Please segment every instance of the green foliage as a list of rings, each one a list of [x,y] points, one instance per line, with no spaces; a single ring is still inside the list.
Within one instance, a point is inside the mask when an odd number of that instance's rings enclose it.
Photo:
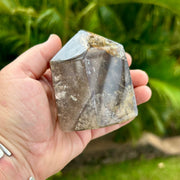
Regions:
[[[180,1],[176,0],[95,0],[91,1],[69,0],[54,0],[50,1],[44,0],[0,0],[0,47],[0,66],[2,67],[14,59],[25,50],[34,45],[42,42],[46,40],[50,34],[55,33],[59,35],[64,43],[76,33],[79,29],[83,29],[97,33],[107,37],[123,44],[126,50],[132,54],[134,60],[132,67],[145,70],[149,74],[150,80],[149,84],[154,92],[150,102],[139,107],[139,114],[138,118],[128,125],[120,129],[116,134],[116,139],[125,140],[128,138],[136,138],[145,130],[152,131],[162,135],[174,135],[180,133],[180,116],[179,112],[180,108],[180,18]]]
[[[58,176],[54,176],[52,180],[73,180],[71,179],[80,180],[113,180],[111,179],[118,180],[131,180],[129,179],[138,180],[179,180],[180,174],[180,165],[179,161],[180,159],[179,157],[175,157],[173,158],[159,159],[147,160],[143,159],[141,160],[127,161],[119,163],[102,165],[84,166],[75,170],[71,170],[67,173],[62,173],[61,176],[57,175]]]
[[[156,5],[167,8],[178,14],[180,14],[180,2],[177,0],[110,0],[112,1],[106,0],[98,0],[96,1],[100,4],[114,4],[129,3],[136,3],[151,4]]]

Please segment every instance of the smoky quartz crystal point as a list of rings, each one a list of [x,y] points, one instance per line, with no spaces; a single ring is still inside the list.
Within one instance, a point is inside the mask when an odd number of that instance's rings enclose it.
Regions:
[[[52,73],[52,77],[58,113],[58,118],[60,122],[60,126],[63,131],[69,131],[90,129],[94,129],[107,126],[118,123],[123,123],[132,119],[137,116],[138,112],[135,97],[134,91],[131,79],[128,65],[124,49],[122,45],[98,35],[85,31],[81,30],[73,37],[65,45],[52,59],[50,63]]]

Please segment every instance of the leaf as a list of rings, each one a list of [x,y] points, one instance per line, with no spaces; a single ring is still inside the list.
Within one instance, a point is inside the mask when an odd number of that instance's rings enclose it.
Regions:
[[[48,30],[52,32],[50,33],[57,33],[56,30],[61,32],[63,29],[63,22],[61,16],[57,10],[53,8],[49,8],[51,9],[47,9],[40,14],[36,21],[37,26],[41,29],[44,30],[48,31]]]
[[[1,0],[0,3],[0,14],[6,14],[10,15],[19,14],[31,16],[36,16],[36,12],[34,8],[30,7],[24,7],[18,3],[18,2],[14,0],[15,1],[11,0]]]
[[[177,63],[174,69],[174,75],[176,76],[180,76],[180,64]]]
[[[169,84],[171,83],[164,82],[160,80],[156,79],[152,79],[151,77],[150,82],[150,84],[153,89],[159,94],[159,96],[166,100],[166,102],[170,102],[173,107],[179,109],[180,107],[180,87],[176,87],[176,86]]]
[[[5,46],[11,46],[10,50],[9,48],[9,53],[13,53],[14,52],[18,53],[18,54],[24,50],[25,50],[24,47],[25,49],[25,44],[26,42],[24,41],[25,37],[21,35],[17,34],[17,32],[12,31],[8,31],[8,34],[6,31],[2,31],[0,35],[0,42],[5,42],[3,43],[7,45]]]
[[[180,15],[180,1],[178,0],[96,0],[98,4],[102,5],[107,4],[114,4],[129,3],[137,3],[150,4],[159,6],[169,9],[175,13],[179,15]]]
[[[29,16],[36,17],[36,13],[35,9],[31,7],[27,8],[23,7],[17,7],[13,9],[12,12],[14,14],[20,14]]]
[[[96,7],[96,3],[94,2],[92,2],[88,4],[78,15],[77,20],[79,21],[82,17],[86,15]]]
[[[125,29],[124,25],[121,21],[121,19],[117,17],[114,11],[110,7],[106,6],[103,6],[99,8],[99,11],[101,16],[100,18],[102,22],[105,26],[105,29],[108,29],[111,35],[112,33],[115,34],[116,37],[118,33],[119,35],[119,32],[125,31]],[[113,27],[117,26],[116,27],[116,28]],[[116,30],[117,28],[118,30],[118,31]]]
[[[153,118],[154,124],[155,125],[157,129],[160,134],[164,134],[165,132],[165,126],[162,121],[160,117],[159,118],[159,114],[158,114],[156,109],[154,109],[151,105],[147,105],[147,108],[150,113],[151,114]]]
[[[13,7],[14,9],[14,4],[12,0],[1,0],[0,3],[0,14],[4,13],[5,14],[11,14],[12,12]]]

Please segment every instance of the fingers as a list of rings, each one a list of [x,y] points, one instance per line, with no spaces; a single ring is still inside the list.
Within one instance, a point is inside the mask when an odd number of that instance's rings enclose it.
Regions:
[[[30,49],[24,53],[16,59],[17,66],[19,66],[20,70],[21,70],[27,75],[32,78],[37,79],[39,79],[44,72],[45,72],[49,65],[49,62],[54,55],[58,52],[61,47],[61,42],[60,38],[56,35],[51,35],[47,41],[41,44],[35,46]]]
[[[138,105],[144,103],[150,99],[151,95],[151,89],[149,87],[145,86],[140,86],[136,88],[135,87],[135,92],[136,100]],[[91,135],[92,139],[94,139],[109,133],[124,126],[130,122],[132,121],[132,119],[130,120],[125,122],[121,124],[116,124],[108,127],[97,129],[91,130]]]
[[[50,74],[52,74],[50,69],[51,68],[47,69],[43,76],[47,79],[50,84],[52,85],[52,75]]]
[[[128,120],[130,121],[127,121],[121,124],[117,124],[109,126],[104,128],[94,129],[91,130],[91,135],[92,139],[95,139],[109,133],[114,131],[122,127],[123,126],[124,126],[130,122],[132,120]]]
[[[116,130],[125,125],[129,123],[131,120],[125,122],[124,123],[111,125],[111,126],[95,129],[79,131],[76,131],[76,133],[80,138],[82,142],[83,146],[83,147],[87,147],[86,146],[89,142],[90,141],[97,138],[109,133]]]
[[[137,105],[147,102],[150,98],[152,94],[151,89],[147,86],[138,86],[140,87],[136,87],[134,90],[136,98]]]
[[[147,73],[141,70],[131,70],[130,72],[133,85],[135,87],[146,85],[148,82],[148,77]]]
[[[145,85],[148,83],[148,76],[144,71],[140,70],[131,70],[130,72],[135,93],[137,104],[138,105],[144,103],[150,99],[152,92],[151,94],[151,89]],[[81,135],[85,132],[87,131],[91,131],[91,138],[89,139],[94,139],[104,135],[113,131],[120,128],[121,127],[129,123],[132,119],[130,120],[125,122],[121,124],[116,124],[108,127],[96,129],[83,131],[82,132],[78,132],[79,135]],[[132,60],[131,56],[127,53],[126,52],[127,62],[128,60],[128,65],[130,66],[132,62]],[[88,142],[89,138],[89,136],[88,135],[85,139],[85,142]]]
[[[134,89],[135,93],[136,99],[138,105],[144,103],[150,99],[152,92],[151,94],[151,89],[149,87],[145,86],[140,86]],[[97,129],[91,130],[91,135],[92,139],[94,139],[104,135],[113,131],[120,128],[121,127],[127,124],[133,120],[128,120],[130,121],[127,121],[121,124],[117,124],[104,128]]]
[[[132,62],[132,58],[130,54],[126,52],[126,56],[129,67],[130,66]]]

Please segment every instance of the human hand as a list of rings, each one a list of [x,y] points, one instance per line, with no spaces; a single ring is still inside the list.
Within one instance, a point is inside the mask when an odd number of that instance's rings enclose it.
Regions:
[[[59,125],[54,97],[54,93],[51,80],[51,72],[49,68],[49,61],[61,47],[61,42],[58,36],[52,35],[45,43],[35,46],[21,55],[17,59],[0,71],[0,124],[0,142],[6,146],[11,151],[13,155],[12,157],[7,157],[4,161],[0,161],[0,176],[7,180],[12,179],[24,180],[31,176],[34,176],[36,180],[43,180],[59,171],[69,162],[83,151],[86,146],[91,140],[106,134],[119,128],[128,123],[114,125],[109,127],[92,130],[88,130],[73,132],[62,132]],[[148,101],[151,95],[151,90],[146,85],[148,81],[148,77],[145,72],[138,70],[130,70],[137,102],[137,105]],[[131,57],[127,53],[128,64],[131,65]]]

